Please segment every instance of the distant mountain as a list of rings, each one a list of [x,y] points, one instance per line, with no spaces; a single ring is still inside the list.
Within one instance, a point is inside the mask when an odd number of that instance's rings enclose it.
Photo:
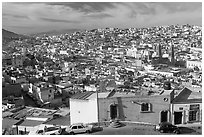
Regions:
[[[14,38],[20,38],[25,39],[23,38],[28,38],[29,36],[15,33],[4,29],[2,29],[2,38],[7,38],[11,39]]]
[[[10,41],[20,39],[24,39],[29,37],[24,35],[18,34],[17,34],[13,32],[3,29],[2,30],[2,44],[3,48],[7,47],[7,45]]]
[[[2,30],[2,38],[14,38],[19,37],[19,35],[13,32],[3,29]]]
[[[80,31],[80,29],[66,29],[62,30],[54,30],[46,32],[42,32],[29,35],[32,36],[41,36],[46,35],[50,36],[64,34],[66,33],[69,34],[73,33],[77,31]]]

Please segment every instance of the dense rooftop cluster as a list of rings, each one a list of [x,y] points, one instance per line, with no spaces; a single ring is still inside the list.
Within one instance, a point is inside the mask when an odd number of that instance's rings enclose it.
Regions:
[[[31,120],[26,117],[30,117],[42,123],[53,122],[54,117],[62,113],[57,107],[69,106],[69,98],[86,98],[92,94],[94,99],[96,90],[101,96],[105,96],[108,98],[112,96],[118,97],[139,96],[147,96],[150,98],[156,95],[161,95],[166,94],[165,90],[173,90],[177,96],[185,86],[191,91],[202,92],[202,69],[201,65],[202,57],[202,28],[197,26],[187,25],[172,25],[170,26],[160,26],[149,28],[137,28],[123,29],[115,28],[95,29],[87,31],[80,31],[70,34],[64,34],[53,36],[47,36],[47,35],[19,40],[14,40],[9,42],[7,50],[4,50],[2,54],[2,61],[3,65],[2,72],[2,90],[3,118],[14,118],[12,119],[23,121],[22,125]],[[46,112],[52,113],[45,119],[42,118]],[[25,106],[39,107],[39,109],[26,107]],[[58,111],[53,111],[48,109],[55,109]]]
[[[19,59],[23,59],[22,68],[16,68],[21,70],[24,75],[29,74],[28,77],[34,77],[38,76],[39,80],[40,76],[47,77],[49,71],[51,75],[55,74],[61,78],[56,83],[69,82],[73,87],[72,92],[76,92],[78,90],[81,92],[85,90],[85,86],[93,85],[98,86],[101,81],[114,81],[112,85],[118,85],[115,83],[120,83],[121,87],[126,85],[129,87],[137,86],[141,87],[145,85],[143,79],[140,83],[139,77],[146,77],[154,79],[160,79],[154,81],[160,81],[167,80],[166,76],[161,75],[161,79],[155,74],[148,75],[148,73],[142,75],[142,72],[148,70],[146,66],[153,65],[153,70],[160,71],[173,72],[173,69],[168,67],[172,56],[172,44],[174,47],[174,57],[176,61],[173,67],[180,67],[175,74],[182,75],[181,71],[186,73],[186,60],[196,60],[201,61],[202,57],[202,52],[198,49],[202,48],[202,36],[201,27],[189,25],[173,25],[169,26],[161,26],[149,28],[139,28],[121,29],[117,28],[95,29],[87,31],[82,31],[71,34],[64,34],[56,36],[46,36],[38,37],[21,41],[14,41],[9,44],[16,51],[11,54],[8,52],[3,54],[3,58],[8,58],[8,56],[26,56]],[[155,59],[159,57],[158,48],[159,44],[161,48],[162,59],[166,59],[164,65],[158,65],[162,62],[155,62]],[[171,84],[181,85],[178,81],[182,81],[183,77],[192,77],[189,72],[184,76],[174,77],[174,83]],[[8,73],[8,67],[4,71]],[[200,71],[197,77],[201,77]],[[196,82],[198,86],[202,83]],[[32,65],[31,69],[26,68]],[[195,69],[199,69],[197,66]],[[152,82],[155,80],[149,80]]]

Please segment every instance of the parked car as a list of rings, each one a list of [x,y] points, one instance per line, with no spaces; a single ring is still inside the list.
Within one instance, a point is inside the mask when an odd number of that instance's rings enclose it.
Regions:
[[[30,132],[29,135],[60,135],[61,134],[64,129],[65,131],[65,126],[61,127],[62,126],[48,125],[41,125],[43,126],[39,126],[36,131],[34,128],[33,131]]]
[[[180,130],[177,126],[170,124],[172,123],[167,122],[164,122],[160,123],[160,124],[156,126],[156,130],[160,131],[162,133],[173,133],[180,134]]]
[[[39,130],[38,129],[37,134],[41,134],[42,132],[42,135],[60,135],[62,131],[61,127],[56,127],[52,126],[54,127],[47,127],[47,128],[43,130]]]
[[[68,133],[73,135],[79,133],[91,133],[92,131],[92,125],[86,125],[82,123],[76,123],[78,124],[73,124],[68,127],[67,127],[65,131]]]

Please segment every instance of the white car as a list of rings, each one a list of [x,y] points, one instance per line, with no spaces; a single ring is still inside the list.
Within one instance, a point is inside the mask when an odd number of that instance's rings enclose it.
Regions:
[[[79,133],[91,133],[92,131],[92,129],[93,125],[86,125],[82,123],[76,123],[78,124],[73,124],[68,127],[67,127],[65,131],[68,133],[73,135]]]
[[[60,135],[62,131],[61,127],[56,127],[52,126],[54,127],[47,127],[46,129],[42,130],[38,130],[36,133],[39,135]]]
[[[61,127],[62,126],[48,125],[42,125],[38,127],[37,128],[37,129],[30,132],[29,135],[60,135],[61,134],[63,129],[65,129],[65,126]]]

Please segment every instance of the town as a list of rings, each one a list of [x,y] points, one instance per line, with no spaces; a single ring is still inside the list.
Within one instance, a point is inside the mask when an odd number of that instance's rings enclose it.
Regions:
[[[160,123],[168,122],[181,128],[179,131],[183,129],[184,134],[202,134],[202,44],[202,27],[188,24],[178,25],[158,26],[146,28],[129,28],[125,29],[113,28],[95,29],[78,31],[68,34],[35,36],[23,39],[16,39],[8,43],[8,48],[2,50],[2,134],[13,135],[50,135],[55,134],[59,135],[72,134],[82,131],[92,134],[99,134],[106,131],[106,128],[115,130],[129,127],[137,127],[141,128],[145,127],[146,134],[166,134],[155,131]],[[138,134],[143,134],[142,131],[137,131]],[[191,132],[185,133],[185,129]],[[75,123],[83,123],[78,125]],[[134,134],[129,131],[129,134]],[[92,130],[96,128],[97,131]]]

